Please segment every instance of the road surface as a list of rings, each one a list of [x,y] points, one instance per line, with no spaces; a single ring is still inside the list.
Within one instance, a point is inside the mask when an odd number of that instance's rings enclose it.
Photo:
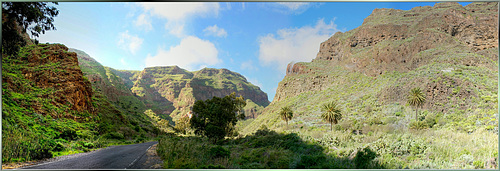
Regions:
[[[150,148],[158,142],[146,142],[148,143],[135,144],[131,145],[111,146],[106,148],[91,152],[80,155],[75,156],[64,159],[51,162],[43,163],[36,165],[32,166],[28,166],[20,169],[140,169],[144,167],[144,163],[146,160],[146,151]]]

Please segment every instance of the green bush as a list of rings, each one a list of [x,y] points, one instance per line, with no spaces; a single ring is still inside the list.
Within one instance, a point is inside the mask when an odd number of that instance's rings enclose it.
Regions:
[[[476,170],[477,169],[482,169],[484,166],[484,162],[482,161],[477,160],[473,162],[473,164]]]
[[[373,168],[373,163],[372,165],[373,160],[377,157],[377,155],[371,148],[367,146],[367,147],[360,149],[359,148],[354,158],[355,167],[358,169],[364,169]]]
[[[120,133],[116,132],[111,132],[109,133],[104,135],[105,138],[111,139],[115,139],[120,140],[124,139],[124,135]]]
[[[61,138],[69,141],[70,140],[75,140],[78,136],[75,130],[71,129],[67,128],[69,129],[64,129],[61,133],[59,137]]]
[[[318,154],[320,155],[302,155],[300,161],[296,167],[299,169],[312,168],[317,168],[321,167],[321,165],[326,159],[325,155],[324,155]]]
[[[428,127],[425,121],[414,121],[414,120],[410,122],[410,128],[412,129],[416,129],[418,130],[428,128]]]
[[[209,156],[211,156],[213,158],[222,158],[229,157],[230,155],[230,151],[223,147],[218,145],[219,146],[217,146],[210,148],[209,152]]]
[[[56,142],[56,144],[53,149],[53,151],[63,151],[65,148],[63,144],[63,143],[60,142]]]
[[[221,165],[216,165],[210,164],[208,165],[202,166],[201,169],[225,169],[225,167]]]

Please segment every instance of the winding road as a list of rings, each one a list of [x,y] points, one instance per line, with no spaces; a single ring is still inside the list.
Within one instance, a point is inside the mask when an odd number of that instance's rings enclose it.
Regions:
[[[74,156],[64,159],[51,162],[43,163],[37,165],[25,167],[20,169],[140,169],[144,168],[144,164],[147,160],[146,154],[147,150],[158,142],[148,142],[146,143],[128,145],[112,146],[102,149],[80,155]]]

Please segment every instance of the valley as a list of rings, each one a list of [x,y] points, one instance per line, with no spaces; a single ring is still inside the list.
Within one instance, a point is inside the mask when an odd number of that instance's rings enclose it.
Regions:
[[[34,42],[17,24],[15,31],[25,44],[12,54],[2,47],[2,163],[18,163],[35,161],[72,154],[90,152],[112,146],[159,142],[155,147],[164,169],[427,169],[498,169],[498,51],[498,2],[476,2],[463,6],[454,2],[443,2],[431,6],[415,7],[409,10],[379,8],[374,10],[359,27],[345,32],[337,32],[320,44],[316,57],[309,62],[290,62],[284,71],[285,76],[278,84],[272,101],[268,101],[268,94],[242,74],[223,68],[204,68],[197,70],[188,70],[176,65],[147,67],[142,70],[119,70],[103,65],[84,51],[58,44]],[[235,116],[221,118],[223,113]],[[98,168],[111,168],[101,163]],[[5,19],[1,25],[10,24]]]

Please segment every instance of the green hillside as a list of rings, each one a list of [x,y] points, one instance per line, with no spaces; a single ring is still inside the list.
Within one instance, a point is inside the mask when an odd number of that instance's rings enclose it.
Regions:
[[[78,65],[76,54],[71,52],[63,45],[53,44],[55,45],[41,44],[22,47],[17,54],[2,57],[2,136],[3,162],[12,162],[36,160],[61,155],[81,152],[106,146],[112,143],[138,142],[150,137],[154,137],[160,132],[157,128],[152,126],[147,118],[129,114],[116,107],[108,101],[108,98],[98,91],[93,91],[93,87]]]
[[[452,34],[442,28],[453,22],[458,23],[476,19],[476,23],[490,20],[485,17],[496,11],[483,9],[497,9],[498,5],[474,3],[464,8],[458,8],[454,3],[445,3],[424,9],[418,8],[407,11],[388,9],[375,10],[360,27],[345,33],[338,33],[322,44],[317,58],[311,62],[305,62],[290,64],[285,78],[280,82],[273,102],[253,122],[240,125],[241,133],[249,135],[260,127],[265,126],[278,132],[295,133],[324,147],[326,152],[342,157],[353,155],[361,148],[368,147],[377,154],[373,161],[390,168],[431,168],[435,169],[480,168],[491,167],[498,157],[498,45],[498,39],[489,39],[480,43],[468,43],[471,32],[465,28],[458,28],[463,34]],[[340,106],[343,119],[330,130],[330,123],[323,120],[321,106],[332,101],[337,102]],[[416,108],[407,103],[408,94],[412,88],[421,88],[427,101],[419,109],[418,119],[416,122]],[[450,12],[455,10],[465,13],[472,8],[481,11],[466,19],[446,20],[437,16],[451,16]],[[393,31],[393,35],[401,32],[405,37],[375,40],[382,34],[392,34],[387,30],[373,30],[392,25],[396,27],[404,27],[408,30]],[[289,105],[295,113],[293,119],[286,124],[278,114],[281,108]],[[415,14],[411,21],[393,24],[408,14]],[[489,24],[477,24],[470,29],[489,30]],[[486,35],[499,36],[488,31]],[[359,40],[372,40],[371,44]],[[473,16],[481,16],[481,21]],[[432,39],[439,38],[439,42]]]

